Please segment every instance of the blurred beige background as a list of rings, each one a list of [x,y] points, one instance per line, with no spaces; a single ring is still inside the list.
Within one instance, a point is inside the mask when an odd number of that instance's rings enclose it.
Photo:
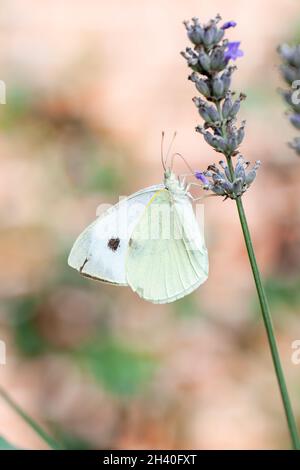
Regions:
[[[6,105],[0,105],[0,297],[0,339],[7,344],[7,365],[0,365],[0,383],[22,407],[70,448],[170,448],[226,449],[289,448],[289,439],[234,203],[216,198],[206,200],[206,238],[210,256],[210,278],[195,294],[168,306],[155,306],[141,300],[128,289],[108,286],[82,278],[66,266],[66,257],[76,236],[94,218],[97,204],[110,201],[163,179],[159,153],[162,129],[170,136],[177,129],[176,151],[183,153],[195,169],[202,169],[218,158],[193,130],[199,121],[193,102],[194,90],[187,78],[189,72],[179,52],[188,45],[182,21],[196,15],[204,22],[219,12],[224,20],[236,20],[239,26],[227,32],[231,40],[240,40],[244,55],[233,78],[233,89],[247,93],[240,116],[248,121],[242,152],[250,161],[263,160],[256,182],[244,198],[259,262],[265,279],[292,399],[300,423],[300,365],[291,364],[291,342],[300,338],[300,205],[300,162],[286,144],[296,133],[284,117],[285,106],[276,90],[281,85],[276,48],[280,42],[300,40],[300,9],[298,0],[151,1],[139,0],[10,1],[6,0],[0,5],[0,78],[7,86]],[[0,434],[18,447],[41,449],[46,447],[4,403],[0,402]]]

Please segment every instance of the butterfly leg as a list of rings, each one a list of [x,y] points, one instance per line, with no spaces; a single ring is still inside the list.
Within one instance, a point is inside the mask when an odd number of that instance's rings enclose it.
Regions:
[[[184,173],[179,175],[179,179],[184,178],[182,179],[186,179],[186,177],[190,176],[194,176],[194,173]]]
[[[187,189],[188,192],[192,186],[194,186],[199,187],[203,189],[203,183],[202,185],[198,183],[194,183],[192,182],[188,184],[186,189]]]
[[[185,187],[186,183],[186,177],[190,176],[194,176],[194,173],[183,173],[185,174],[180,174],[178,177],[180,184],[183,187]]]
[[[194,202],[201,200],[203,200],[208,196],[203,196],[195,198],[190,192],[185,193],[190,197],[190,199]]]
[[[203,200],[209,197],[217,196],[217,194],[207,194],[203,196],[199,197],[196,197],[196,198],[189,192],[185,193],[190,197],[190,199],[194,202],[201,200]]]
[[[192,186],[201,187],[202,189],[202,185],[201,185],[197,183],[190,182],[187,186],[186,188],[186,192],[188,196],[189,196],[192,201],[197,202],[195,201],[203,199],[203,196],[199,197],[200,198],[196,198],[190,193],[190,189]]]
[[[215,196],[217,194],[210,194],[198,197],[195,198],[190,192],[189,189],[193,186],[199,187],[203,189],[203,185],[196,183],[189,183],[187,186],[186,191],[187,189],[187,195],[191,198],[193,202],[206,199],[206,198],[211,196]]]

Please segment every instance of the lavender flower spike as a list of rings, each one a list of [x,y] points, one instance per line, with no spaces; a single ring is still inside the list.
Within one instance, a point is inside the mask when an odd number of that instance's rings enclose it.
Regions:
[[[194,44],[194,37],[190,38],[190,32],[200,25],[200,21],[193,18],[192,22],[186,22],[187,33],[190,40],[194,45],[193,49],[188,47],[182,55],[193,72],[188,78],[194,84],[199,96],[192,98],[200,116],[204,121],[204,125],[198,125],[195,130],[203,136],[204,140],[217,152],[225,156],[226,163],[222,161],[221,168],[216,165],[210,165],[206,171],[198,171],[193,174],[201,183],[203,189],[227,198],[236,199],[241,197],[254,181],[259,164],[256,164],[252,170],[247,171],[248,164],[240,154],[240,149],[245,133],[245,121],[238,125],[238,115],[241,103],[246,97],[242,92],[237,99],[231,89],[231,76],[237,67],[229,65],[229,60],[239,58],[244,54],[239,48],[241,42],[230,42],[224,38],[225,30],[234,26],[236,22],[228,21],[220,28],[216,20],[208,22],[205,27],[205,35],[213,35],[214,39],[213,48],[210,41],[205,41],[205,37]]]

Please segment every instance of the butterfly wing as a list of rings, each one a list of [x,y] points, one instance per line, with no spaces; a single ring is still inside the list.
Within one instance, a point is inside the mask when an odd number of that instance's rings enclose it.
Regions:
[[[200,230],[195,217],[191,203],[187,197],[178,202],[174,201],[169,191],[164,189],[155,193],[149,202],[141,218],[132,233],[127,253],[126,264],[127,281],[133,290],[144,299],[156,303],[166,303],[174,301],[192,292],[208,278],[208,257],[203,235]]]
[[[81,233],[75,242],[71,250],[68,260],[69,266],[77,270],[84,276],[118,285],[127,285],[125,267],[125,262],[126,254],[131,233],[145,209],[145,207],[156,192],[164,186],[157,185],[146,188],[122,200],[117,204],[109,208]]]

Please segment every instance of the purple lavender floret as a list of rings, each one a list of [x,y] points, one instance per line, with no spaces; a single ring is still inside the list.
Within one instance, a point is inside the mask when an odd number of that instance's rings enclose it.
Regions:
[[[244,55],[243,51],[239,49],[240,43],[239,41],[234,41],[236,42],[228,42],[226,46],[226,49],[224,55],[226,61],[232,60],[236,60],[238,58],[243,56]]]
[[[196,171],[195,173],[195,177],[199,180],[205,185],[208,185],[209,183],[208,179],[205,176],[202,172],[200,172]]]
[[[221,29],[225,30],[230,28],[233,27],[234,27],[238,24],[234,21],[228,21],[224,23],[221,27]]]

